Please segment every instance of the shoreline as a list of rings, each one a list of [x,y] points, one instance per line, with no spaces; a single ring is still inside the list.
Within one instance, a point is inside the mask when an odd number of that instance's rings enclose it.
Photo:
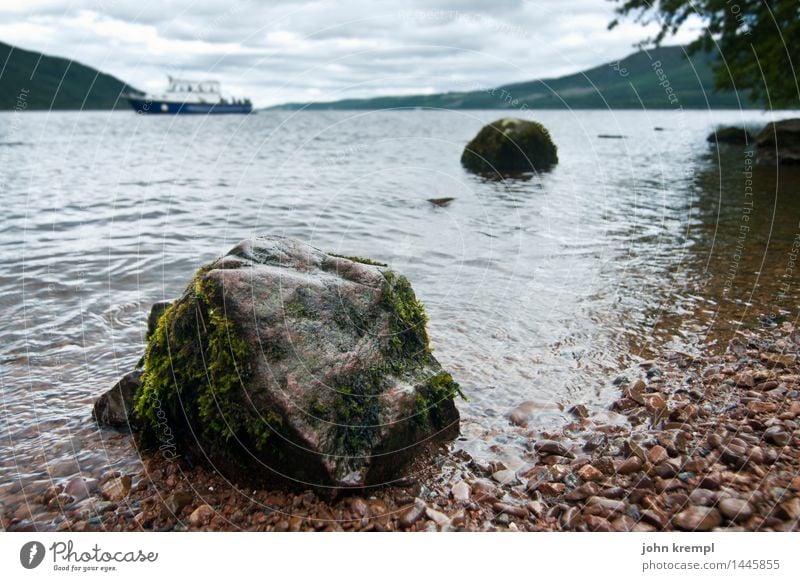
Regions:
[[[242,490],[203,466],[189,466],[184,459],[143,458],[144,468],[139,474],[106,473],[97,481],[75,478],[30,500],[60,514],[53,528],[62,531],[214,530],[219,531],[503,531],[610,531],[707,530],[800,531],[800,364],[800,330],[785,322],[781,327],[738,332],[723,355],[696,356],[673,352],[639,365],[638,377],[619,377],[615,382],[622,394],[610,407],[629,422],[615,425],[587,415],[581,405],[572,408],[574,419],[546,438],[530,440],[531,462],[515,473],[497,461],[481,466],[463,452],[436,453],[432,461],[412,467],[411,475],[393,487],[323,496],[312,491]],[[3,530],[37,530],[10,516],[2,515]]]

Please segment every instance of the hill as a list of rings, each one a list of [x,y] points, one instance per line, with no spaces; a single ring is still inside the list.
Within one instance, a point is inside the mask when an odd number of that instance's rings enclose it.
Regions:
[[[744,94],[731,91],[715,92],[712,68],[714,57],[709,54],[697,54],[687,57],[682,46],[669,46],[634,53],[618,62],[605,64],[568,76],[510,84],[492,89],[424,95],[343,100],[332,102],[292,103],[276,106],[271,109],[295,109],[332,110],[402,108],[497,109],[518,109],[524,105],[529,109],[557,109],[562,108],[585,109],[619,109],[730,108],[763,108],[763,104],[749,102]]]
[[[69,59],[45,55],[37,52],[25,50],[0,42],[0,110],[16,109],[19,96],[23,95],[27,110],[75,110],[84,109],[105,110],[117,107],[128,107],[119,97],[122,92],[135,91],[121,80]]]

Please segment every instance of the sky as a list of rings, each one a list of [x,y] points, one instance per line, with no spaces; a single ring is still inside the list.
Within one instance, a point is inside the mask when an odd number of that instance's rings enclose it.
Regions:
[[[604,0],[207,0],[177,2],[172,0],[0,0],[0,40],[9,44],[75,60],[116,76],[142,91],[159,92],[165,88],[166,76],[221,80],[225,95],[251,98],[259,108],[287,102],[328,101],[346,98],[429,93],[497,86],[513,82],[561,76],[621,58],[636,50],[634,45],[655,31],[629,19],[610,32],[606,27],[614,17],[614,3]],[[688,25],[669,44],[688,42],[699,34],[698,25]]]

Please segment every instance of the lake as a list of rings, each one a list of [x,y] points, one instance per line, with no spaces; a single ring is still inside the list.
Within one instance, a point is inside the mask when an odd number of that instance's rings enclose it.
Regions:
[[[197,267],[226,252],[241,239],[265,233],[298,237],[328,252],[372,257],[406,275],[427,308],[434,354],[461,384],[469,400],[457,402],[462,415],[462,438],[455,444],[483,462],[497,457],[511,468],[520,462],[529,440],[524,433],[545,431],[567,421],[569,407],[579,403],[615,422],[607,407],[617,392],[612,380],[663,350],[691,351],[721,344],[740,327],[797,319],[800,234],[800,170],[757,167],[744,147],[710,145],[705,138],[716,125],[745,124],[757,130],[766,122],[799,114],[726,111],[527,111],[524,116],[544,123],[558,146],[560,163],[549,172],[500,181],[467,174],[458,163],[463,147],[484,124],[509,113],[494,111],[386,111],[382,112],[265,112],[245,117],[148,117],[126,112],[0,114],[0,180],[4,212],[0,234],[0,322],[3,442],[0,452],[0,508],[32,518],[24,499],[78,472],[95,475],[110,468],[133,470],[139,461],[129,436],[97,427],[90,417],[92,401],[132,367],[142,354],[147,313],[152,302],[178,295]],[[524,401],[534,416],[526,429],[512,428],[506,415]],[[454,197],[444,208],[427,200]]]

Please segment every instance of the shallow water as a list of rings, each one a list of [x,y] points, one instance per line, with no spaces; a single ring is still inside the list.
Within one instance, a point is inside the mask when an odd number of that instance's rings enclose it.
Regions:
[[[6,511],[27,515],[24,500],[76,472],[98,473],[110,466],[130,471],[137,463],[130,438],[110,430],[98,430],[90,417],[91,402],[141,357],[146,315],[153,301],[176,296],[197,267],[225,252],[242,238],[267,233],[299,237],[329,252],[373,257],[407,275],[427,307],[436,355],[461,384],[470,401],[458,403],[463,417],[460,446],[482,459],[498,458],[512,466],[523,457],[527,439],[505,419],[509,410],[525,400],[537,411],[528,429],[537,432],[561,424],[572,403],[603,410],[616,392],[610,381],[625,369],[665,348],[689,350],[727,337],[741,324],[755,324],[764,313],[791,320],[798,316],[798,278],[791,247],[800,230],[800,172],[750,166],[743,148],[710,146],[704,138],[715,125],[741,123],[759,127],[772,117],[756,112],[542,111],[531,115],[549,128],[559,148],[560,164],[549,172],[512,180],[488,180],[465,173],[459,165],[460,150],[482,125],[504,114],[490,111],[419,112],[263,113],[246,117],[145,117],[127,113],[0,113],[0,176],[4,209],[0,232],[0,324],[3,445],[0,449],[0,501]],[[448,207],[435,207],[427,199],[454,196]],[[744,172],[752,169],[753,195],[746,195]],[[621,134],[624,139],[600,139],[598,134]]]

